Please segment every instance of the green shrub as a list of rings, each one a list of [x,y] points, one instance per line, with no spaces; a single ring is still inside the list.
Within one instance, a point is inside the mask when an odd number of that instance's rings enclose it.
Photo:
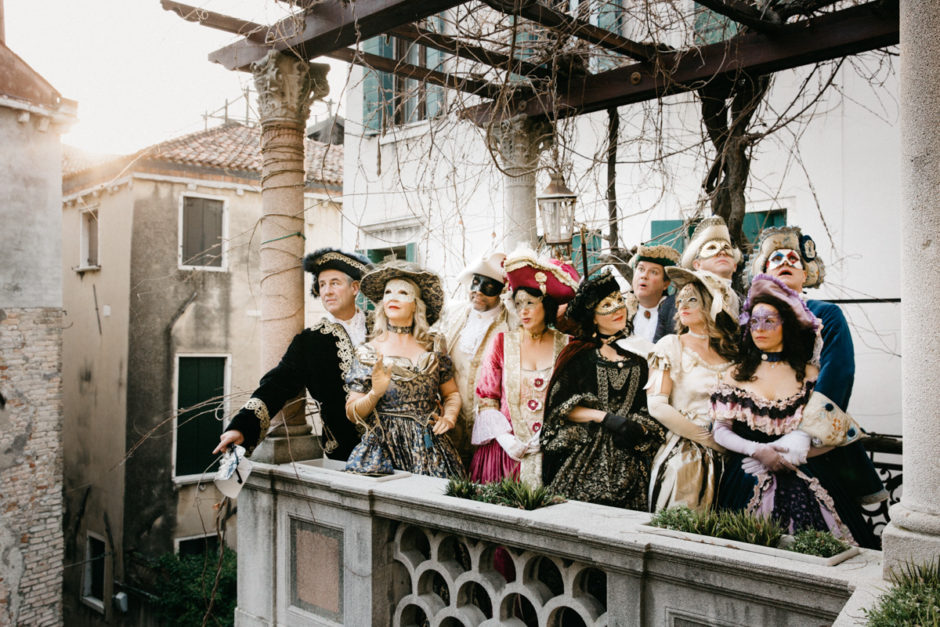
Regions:
[[[875,607],[871,610],[865,610],[869,627],[886,627],[898,625],[917,625],[921,627],[937,627],[940,623],[940,560],[936,559],[931,563],[919,565],[907,564],[898,572],[893,573],[891,578],[893,585],[887,592],[880,597]]]
[[[777,546],[785,531],[781,524],[776,520],[753,515],[743,511],[707,510],[697,512],[683,506],[679,506],[660,511],[650,520],[650,525],[663,528],[766,546]]]
[[[158,596],[154,603],[157,614],[167,624],[183,627],[199,627],[203,625],[224,626],[233,625],[236,602],[237,561],[235,552],[223,547],[220,564],[219,555],[213,553],[180,556],[168,552],[157,559],[154,568],[156,575],[155,586]]]
[[[794,542],[785,548],[791,551],[828,558],[838,554],[848,549],[851,546],[828,531],[821,531],[813,529],[803,529],[794,534]]]
[[[532,510],[565,501],[562,497],[555,495],[546,486],[532,487],[525,483],[511,478],[505,478],[499,482],[484,484],[477,484],[465,479],[453,477],[449,479],[445,492],[445,495],[512,507],[528,510]]]

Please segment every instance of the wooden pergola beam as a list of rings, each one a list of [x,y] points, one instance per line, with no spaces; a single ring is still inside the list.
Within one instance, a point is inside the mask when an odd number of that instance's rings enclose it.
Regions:
[[[328,1],[313,5],[305,13],[288,17],[265,29],[263,43],[251,40],[241,40],[210,53],[209,60],[218,63],[231,70],[249,71],[251,64],[262,59],[271,50],[294,53],[300,58],[307,60],[353,45],[358,41],[382,34],[399,25],[415,22],[463,3],[467,0],[357,0],[353,2]]]
[[[651,44],[636,42],[594,25],[588,21],[574,17],[566,13],[542,4],[536,0],[482,0],[486,4],[496,10],[509,15],[517,15],[547,28],[559,31],[589,42],[639,61],[651,61],[661,49]]]
[[[460,77],[373,54],[359,51],[349,48],[343,48],[327,52],[324,56],[359,65],[380,71],[441,86],[492,99],[496,99],[499,95],[501,88],[488,82],[475,79]]]
[[[551,74],[549,69],[478,46],[465,43],[451,36],[438,33],[419,27],[414,24],[404,24],[387,31],[391,35],[448,53],[456,56],[515,73],[540,78],[549,78]]]
[[[500,104],[488,103],[466,110],[462,115],[483,126],[500,117],[505,110],[534,117],[546,116],[560,118],[592,112],[694,90],[718,76],[741,72],[765,74],[897,44],[899,40],[899,0],[875,0],[868,3],[788,25],[773,35],[754,32],[739,35],[727,41],[677,53],[661,55],[655,68],[643,62],[570,81],[566,93],[560,93],[548,102],[537,97]]]
[[[258,43],[264,43],[266,26],[256,23],[221,14],[171,0],[161,0],[161,5],[164,10],[175,12],[178,16],[187,21],[198,23],[208,27],[243,36],[250,41]]]
[[[696,3],[712,11],[759,32],[768,33],[778,32],[783,25],[779,15],[769,9],[764,13],[751,6],[738,0],[696,0]]]

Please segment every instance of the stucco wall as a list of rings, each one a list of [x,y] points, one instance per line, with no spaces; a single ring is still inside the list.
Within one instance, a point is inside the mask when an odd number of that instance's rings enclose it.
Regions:
[[[0,307],[62,307],[60,250],[61,152],[59,135],[52,130],[53,124],[45,131],[38,130],[40,117],[0,106],[0,146],[12,148],[0,154],[0,188],[3,192],[3,200],[0,204],[0,256]],[[26,121],[18,122],[20,115],[25,115]]]
[[[126,184],[115,189],[67,203],[62,210],[63,230],[62,268],[65,317],[63,348],[64,439],[68,444],[64,451],[65,469],[65,542],[67,563],[81,565],[85,558],[85,542],[89,532],[106,542],[104,599],[109,600],[115,591],[111,582],[123,580],[123,520],[124,468],[121,464],[125,451],[128,329],[130,232],[133,218],[132,193]],[[103,613],[81,601],[83,567],[68,568],[65,573],[65,613],[68,624],[83,624],[112,614],[114,610],[108,601]],[[97,210],[99,229],[99,269],[79,272],[75,268],[79,266],[82,212],[86,210]]]

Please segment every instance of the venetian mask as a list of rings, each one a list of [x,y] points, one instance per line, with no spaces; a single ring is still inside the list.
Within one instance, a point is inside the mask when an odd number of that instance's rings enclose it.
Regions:
[[[542,300],[524,291],[520,290],[513,296],[513,302],[517,311],[521,311],[524,309],[530,309],[535,307],[541,303]]]
[[[770,310],[767,308],[763,308],[752,313],[749,323],[750,330],[761,331],[771,331],[775,330],[781,326],[782,322],[778,312]]]
[[[621,292],[615,291],[610,294],[600,301],[594,310],[595,314],[600,315],[610,315],[625,308],[626,305]]]
[[[383,303],[394,300],[400,302],[407,303],[414,302],[418,295],[418,291],[415,285],[408,281],[400,279],[391,279],[386,284],[383,299]]]
[[[734,250],[730,242],[717,239],[706,242],[701,248],[698,255],[699,258],[709,258],[719,254],[724,254],[730,257],[734,257]]]
[[[774,251],[767,260],[766,269],[769,272],[783,265],[787,265],[794,268],[801,269],[803,268],[801,257],[799,252],[792,249],[785,249],[781,248]]]
[[[676,304],[677,310],[685,310],[694,311],[702,308],[702,300],[698,291],[693,285],[687,284],[678,292],[676,299]]]

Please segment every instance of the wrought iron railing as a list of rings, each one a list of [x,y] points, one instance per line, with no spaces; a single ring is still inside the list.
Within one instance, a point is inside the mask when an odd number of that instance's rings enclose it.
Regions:
[[[900,459],[903,449],[901,436],[888,434],[869,433],[870,437],[862,442],[882,480],[888,493],[888,499],[875,504],[863,505],[863,515],[874,533],[879,536],[884,528],[890,520],[889,507],[901,499],[902,479],[902,465]]]

